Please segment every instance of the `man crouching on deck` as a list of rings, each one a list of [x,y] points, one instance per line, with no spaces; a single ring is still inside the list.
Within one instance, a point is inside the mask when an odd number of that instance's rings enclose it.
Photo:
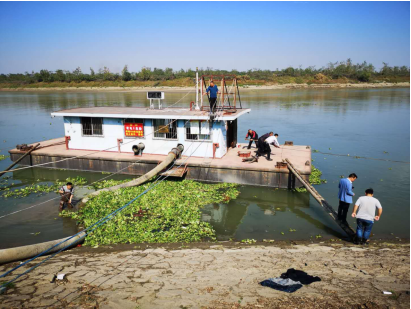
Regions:
[[[69,181],[66,185],[61,187],[59,191],[59,192],[61,196],[59,209],[60,211],[63,210],[65,204],[67,203],[68,208],[72,209],[72,205],[71,205],[74,192],[74,188],[72,183],[70,182]]]
[[[277,140],[278,134],[275,134],[272,132],[265,134],[258,139],[258,148],[257,157],[260,156],[264,156],[262,155],[267,154],[267,159],[268,161],[272,161],[271,157],[270,159],[271,151],[270,144],[277,148],[280,148],[279,144]]]

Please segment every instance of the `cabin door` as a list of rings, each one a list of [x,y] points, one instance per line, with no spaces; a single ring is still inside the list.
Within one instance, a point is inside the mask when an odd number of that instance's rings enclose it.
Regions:
[[[237,145],[237,119],[232,121],[227,121],[227,148],[235,148]]]

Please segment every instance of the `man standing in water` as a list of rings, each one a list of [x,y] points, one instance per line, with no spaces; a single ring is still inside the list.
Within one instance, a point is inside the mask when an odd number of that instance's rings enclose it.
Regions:
[[[347,224],[347,223],[346,219],[349,207],[352,202],[352,197],[355,195],[352,190],[353,189],[352,184],[357,178],[357,176],[355,173],[351,173],[348,178],[341,179],[339,183],[339,191],[338,196],[339,200],[338,215],[338,220],[339,220],[344,223]]]
[[[365,191],[366,196],[360,197],[356,202],[352,213],[352,217],[357,219],[357,230],[356,234],[357,238],[355,242],[357,244],[367,244],[367,241],[369,238],[373,224],[375,219],[377,222],[380,218],[382,213],[382,207],[378,199],[374,198],[373,195],[374,191],[370,188]],[[378,213],[375,217],[375,210],[378,209]]]
[[[72,183],[70,182],[69,181],[66,185],[61,187],[59,191],[61,197],[59,209],[60,211],[64,209],[64,204],[68,203],[67,204],[67,206],[72,209],[72,205],[71,205],[74,192],[74,188]]]
[[[210,81],[210,86],[206,89],[206,93],[204,95],[208,94],[209,93],[210,112],[210,114],[213,114],[215,110],[215,106],[217,101],[217,97],[218,93],[219,93],[218,88],[214,83],[213,81]]]

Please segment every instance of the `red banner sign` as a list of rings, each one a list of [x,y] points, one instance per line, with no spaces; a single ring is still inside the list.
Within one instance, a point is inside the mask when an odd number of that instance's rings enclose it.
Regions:
[[[144,135],[144,127],[143,123],[124,123],[125,135],[127,137],[143,137]]]

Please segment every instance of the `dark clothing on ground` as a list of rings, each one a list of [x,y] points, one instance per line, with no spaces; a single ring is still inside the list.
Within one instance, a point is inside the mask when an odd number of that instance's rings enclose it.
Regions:
[[[289,293],[292,293],[304,286],[299,282],[294,281],[290,279],[274,278],[270,278],[268,279],[263,281],[259,283],[261,285],[267,287],[269,287],[276,290]]]
[[[371,233],[371,230],[374,223],[372,221],[361,219],[357,219],[357,232],[356,230],[357,238],[360,242],[361,240],[365,242],[367,240],[368,240]]]
[[[321,281],[320,277],[308,275],[306,272],[300,270],[296,270],[293,268],[289,269],[288,269],[286,273],[281,274],[280,278],[286,279],[288,278],[293,280],[294,281],[298,281],[303,284],[305,285],[310,284],[317,281]]]
[[[214,113],[215,111],[215,107],[217,99],[218,98],[214,98],[210,97],[209,99],[210,107],[210,113]]]
[[[285,292],[292,293],[299,289],[304,285],[310,284],[314,282],[321,281],[321,278],[312,276],[303,271],[292,269],[289,269],[279,277],[275,278],[271,278],[260,282],[260,285],[265,286],[281,291]]]
[[[338,220],[339,220],[343,222],[347,222],[347,214],[349,209],[350,203],[347,203],[340,200],[339,202],[338,213]]]
[[[248,149],[250,149],[253,142],[254,141],[257,149],[258,147],[258,134],[254,131],[252,131],[252,133],[247,132],[246,138],[250,138],[251,140],[249,142]]]

